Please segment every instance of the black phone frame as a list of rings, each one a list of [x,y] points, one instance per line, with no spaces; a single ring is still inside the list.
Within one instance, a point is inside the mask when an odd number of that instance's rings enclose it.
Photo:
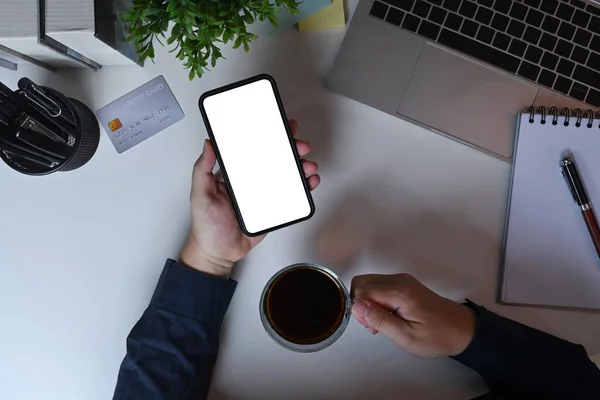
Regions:
[[[297,151],[296,146],[276,83],[273,77],[267,74],[261,74],[232,83],[206,92],[200,96],[198,104],[209,137],[212,143],[223,177],[228,192],[241,230],[246,236],[255,237],[307,220],[311,218],[315,212],[315,206],[308,183],[303,170],[302,162]],[[256,82],[261,80],[265,80],[269,81],[274,93],[288,138],[295,160],[298,170],[310,207],[310,213],[305,217],[266,229],[259,232],[249,232],[245,225],[231,184],[215,138],[207,115],[203,105],[204,100],[211,96],[218,94],[243,86]]]

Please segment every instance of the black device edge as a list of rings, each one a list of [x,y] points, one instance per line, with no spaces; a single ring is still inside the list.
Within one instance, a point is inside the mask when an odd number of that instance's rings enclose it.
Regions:
[[[231,200],[240,228],[245,235],[251,237],[256,237],[309,219],[315,214],[315,205],[303,169],[300,157],[298,153],[278,89],[275,81],[273,77],[267,74],[260,74],[218,88],[207,91],[200,96],[198,104],[209,137],[211,141]],[[234,193],[215,138],[203,105],[204,100],[211,96],[255,82],[259,81],[265,79],[269,81],[273,90],[292,150],[300,176],[310,207],[310,213],[305,217],[257,232],[253,233],[248,231],[245,225]]]

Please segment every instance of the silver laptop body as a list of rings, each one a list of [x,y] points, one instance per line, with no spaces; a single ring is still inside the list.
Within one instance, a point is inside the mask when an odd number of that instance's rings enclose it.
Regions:
[[[594,107],[558,92],[432,41],[369,14],[375,0],[361,0],[356,10],[333,66],[327,78],[327,83],[331,90],[397,117],[407,120],[454,139],[506,161],[512,159],[517,112],[526,111],[531,106],[551,106],[587,109]],[[381,2],[393,8],[390,4],[401,0]]]

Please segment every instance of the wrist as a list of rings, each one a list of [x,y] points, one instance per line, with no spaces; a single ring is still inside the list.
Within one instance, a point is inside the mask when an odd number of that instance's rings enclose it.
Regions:
[[[465,351],[472,341],[475,333],[476,319],[476,314],[474,310],[467,306],[463,304],[456,304],[459,306],[457,309],[460,320],[459,329],[460,340],[456,342],[456,346],[453,350],[451,356],[455,356],[460,354]]]
[[[221,259],[205,253],[198,245],[192,234],[188,238],[179,258],[179,263],[183,265],[197,270],[201,272],[221,278],[228,279],[233,265],[232,261]]]

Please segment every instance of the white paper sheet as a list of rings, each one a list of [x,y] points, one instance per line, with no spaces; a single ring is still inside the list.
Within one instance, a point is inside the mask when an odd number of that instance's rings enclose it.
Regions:
[[[519,129],[513,169],[513,177],[505,243],[505,254],[501,300],[510,303],[579,308],[600,309],[600,260],[595,250],[580,211],[573,199],[559,169],[559,162],[566,151],[572,153],[585,186],[596,215],[600,210],[600,129],[596,120],[592,128],[587,128],[587,120],[583,120],[580,127],[575,127],[575,118],[570,118],[569,127],[564,127],[564,118],[560,117],[557,125],[551,125],[552,116],[548,116],[546,124],[540,124],[541,116],[536,115],[534,124],[529,123],[529,114],[522,114],[519,119]]]

